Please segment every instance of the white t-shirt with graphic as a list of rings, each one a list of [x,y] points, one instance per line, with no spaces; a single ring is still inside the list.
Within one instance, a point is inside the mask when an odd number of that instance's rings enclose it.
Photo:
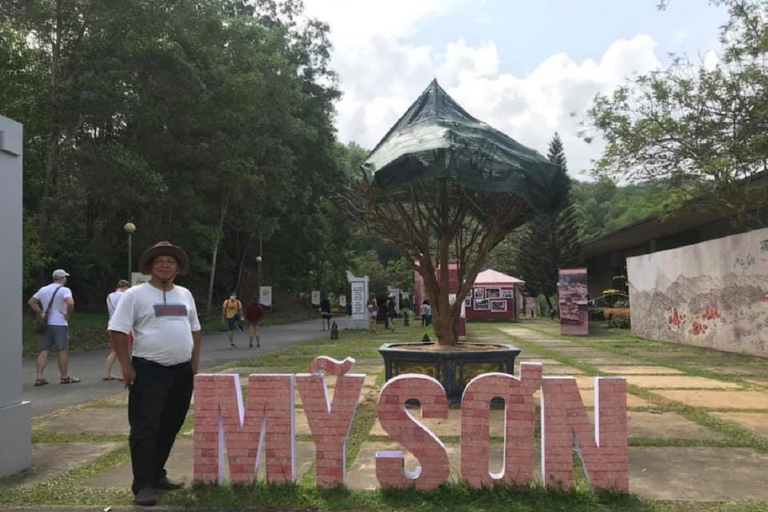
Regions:
[[[72,293],[70,289],[58,283],[51,283],[39,289],[33,296],[36,299],[41,303],[43,312],[48,308],[55,291],[61,286],[61,288],[55,295],[53,303],[48,314],[47,325],[68,326],[68,322],[66,318],[66,314],[67,308],[66,299],[72,297]]]
[[[169,366],[190,361],[193,347],[192,333],[201,330],[194,300],[190,290],[175,284],[171,290],[165,292],[147,283],[132,287],[124,292],[109,323],[109,330],[133,335],[133,356],[149,360],[165,366]]]

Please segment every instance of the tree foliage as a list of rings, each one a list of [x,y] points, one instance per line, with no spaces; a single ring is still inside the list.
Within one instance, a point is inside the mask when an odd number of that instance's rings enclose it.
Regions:
[[[0,112],[25,124],[25,266],[28,285],[46,279],[45,265],[67,267],[81,304],[102,304],[104,291],[127,272],[127,243],[122,227],[127,220],[137,224],[133,269],[140,251],[159,239],[168,239],[188,250],[193,271],[183,284],[218,295],[252,287],[256,255],[263,255],[264,281],[294,291],[318,286],[337,287],[346,266],[349,225],[326,197],[348,180],[348,149],[337,144],[332,119],[338,93],[335,75],[329,66],[330,50],[327,24],[303,17],[300,0],[200,0],[193,2],[126,0],[45,0],[0,3]]]
[[[656,182],[671,188],[673,204],[694,207],[699,204],[729,217],[742,227],[758,227],[766,224],[758,209],[768,202],[768,186],[753,183],[766,172],[768,160],[768,73],[766,67],[768,51],[768,0],[719,0],[710,3],[728,6],[729,18],[721,30],[722,55],[718,63],[695,64],[686,58],[676,57],[669,67],[635,78],[609,95],[598,95],[585,122],[585,139],[590,140],[594,134],[601,134],[608,146],[594,169],[597,175],[635,182]]]
[[[592,182],[573,180],[570,196],[582,236],[586,240],[598,237],[653,215],[664,215],[668,210],[670,195],[667,187],[663,184],[651,183],[629,184],[619,187],[608,177],[603,176]]]
[[[519,272],[518,276],[526,282],[525,288],[527,293],[533,296],[544,295],[551,309],[550,297],[555,296],[559,268],[575,267],[579,262],[579,258],[581,235],[575,209],[569,197],[559,210],[536,217],[527,225],[522,230],[514,256],[514,266]],[[567,161],[560,136],[556,133],[550,143],[547,157],[567,172]]]

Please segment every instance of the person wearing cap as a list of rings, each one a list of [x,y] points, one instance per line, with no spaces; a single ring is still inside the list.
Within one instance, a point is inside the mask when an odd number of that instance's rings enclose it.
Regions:
[[[242,332],[242,326],[240,323],[243,317],[243,309],[241,301],[237,299],[237,295],[233,293],[222,303],[222,323],[227,325],[230,348],[234,349],[238,348],[234,342],[234,331],[237,326]]]
[[[36,375],[35,386],[47,385],[48,381],[44,377],[44,373],[47,363],[48,355],[54,347],[57,351],[57,357],[61,384],[69,384],[81,382],[79,378],[68,375],[68,346],[69,342],[68,329],[68,320],[74,309],[74,302],[71,290],[65,286],[70,274],[62,269],[57,269],[52,274],[53,282],[41,288],[29,299],[28,304],[37,316],[44,318],[46,322],[45,327],[40,336],[39,347],[40,352],[36,360]]]
[[[175,278],[188,272],[190,260],[181,248],[168,242],[159,242],[142,253],[139,262],[140,273],[151,275],[150,281],[130,288],[124,292],[109,323],[110,338],[121,365],[123,378],[129,388],[128,416],[130,427],[129,442],[133,475],[132,489],[137,506],[153,506],[156,502],[156,490],[175,490],[183,486],[167,478],[165,466],[177,435],[187,415],[193,391],[194,376],[198,370],[201,341],[201,329],[193,296],[189,290],[174,283]],[[133,355],[128,354],[127,336],[133,333]]]
[[[107,296],[106,301],[109,316],[110,320],[123,293],[130,287],[130,283],[124,279],[119,280],[115,290]],[[112,368],[117,357],[113,347],[106,360],[104,370],[104,376],[102,380],[107,381],[122,380],[121,376],[112,375]],[[129,352],[131,347],[131,335],[129,334],[127,338]]]

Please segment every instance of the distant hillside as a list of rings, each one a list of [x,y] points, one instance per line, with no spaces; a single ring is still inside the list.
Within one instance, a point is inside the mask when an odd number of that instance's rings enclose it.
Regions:
[[[637,185],[618,186],[610,180],[604,178],[593,182],[573,181],[571,196],[576,210],[577,218],[583,232],[583,239],[588,239],[600,236],[662,211],[663,204],[670,197],[667,188],[662,185],[649,183]]]

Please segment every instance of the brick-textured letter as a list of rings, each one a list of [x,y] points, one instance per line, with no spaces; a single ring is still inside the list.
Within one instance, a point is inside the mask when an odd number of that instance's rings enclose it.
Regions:
[[[226,448],[231,480],[240,483],[247,483],[253,480],[265,445],[269,447],[266,451],[266,479],[274,483],[291,483],[295,478],[294,375],[251,375],[249,379],[249,390],[245,410],[243,406],[239,375],[227,374],[200,374],[195,377],[194,437],[194,479],[198,481],[223,483],[224,448]]]
[[[508,485],[529,485],[534,477],[535,448],[534,444],[536,412],[533,395],[540,388],[542,368],[540,363],[521,363],[520,368],[521,379],[502,373],[490,373],[478,376],[468,383],[462,396],[461,417],[461,475],[471,488],[489,487],[497,483]],[[489,468],[490,406],[491,400],[498,397],[505,401],[504,434],[505,438],[502,470],[498,473],[490,473]]]
[[[296,382],[302,401],[303,406],[316,447],[316,483],[318,487],[329,488],[343,485],[345,481],[346,453],[346,442],[349,434],[366,375],[346,375],[356,360],[348,358],[341,362],[322,356],[315,359],[309,366],[308,371],[317,373],[311,374],[300,374],[296,376]],[[327,382],[321,370],[337,376],[332,403],[328,397]]]
[[[593,488],[599,490],[612,490],[625,492],[629,491],[628,465],[626,380],[619,377],[595,377],[595,425],[593,429],[586,414],[576,382],[572,377],[543,377],[542,382],[541,407],[542,425],[542,476],[547,486],[570,489],[572,485],[572,447],[576,444],[584,470]]]
[[[423,375],[407,374],[395,377],[386,383],[381,390],[379,398],[378,415],[381,426],[392,438],[415,456],[421,465],[413,472],[406,471],[404,467],[404,453],[400,451],[380,451],[376,453],[376,476],[382,489],[414,487],[419,490],[428,490],[436,488],[449,478],[449,461],[445,447],[441,441],[405,408],[405,401],[413,399],[420,401],[422,418],[447,418],[448,412],[446,392],[436,379]]]

